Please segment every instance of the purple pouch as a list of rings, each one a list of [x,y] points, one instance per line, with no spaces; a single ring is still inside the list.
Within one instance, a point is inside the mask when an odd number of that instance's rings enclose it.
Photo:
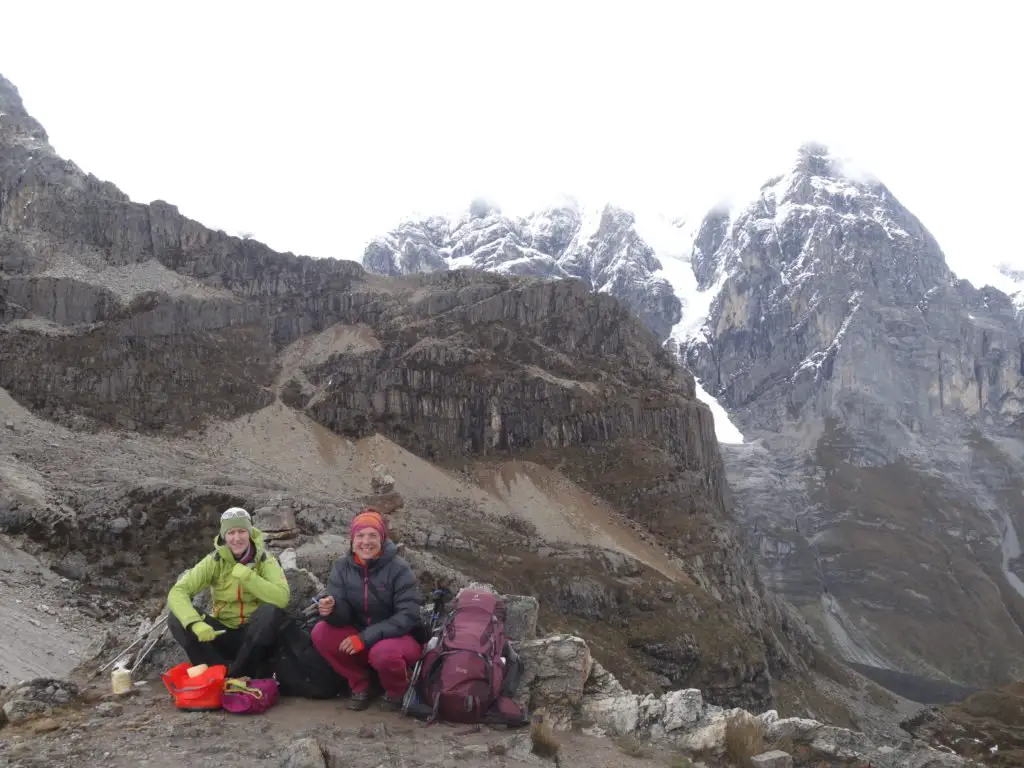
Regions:
[[[264,712],[274,704],[278,697],[278,682],[273,679],[247,679],[230,678],[225,681],[222,697],[222,709],[237,714],[259,714]]]

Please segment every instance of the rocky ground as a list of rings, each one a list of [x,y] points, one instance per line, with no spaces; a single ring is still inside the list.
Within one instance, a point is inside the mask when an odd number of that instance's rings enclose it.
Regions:
[[[529,729],[517,731],[438,725],[427,727],[396,714],[374,711],[354,713],[346,709],[343,701],[312,701],[286,698],[263,716],[242,716],[225,713],[192,713],[175,710],[169,696],[158,681],[152,681],[129,697],[105,696],[103,688],[88,689],[81,700],[63,712],[4,729],[0,745],[0,766],[27,768],[77,768],[102,765],[106,768],[179,768],[184,765],[209,768],[243,764],[257,767],[322,768],[341,765],[350,768],[403,767],[546,764],[552,762],[533,755]],[[558,734],[560,764],[610,768],[622,765],[624,755],[613,740],[573,733]],[[678,753],[669,748],[646,747],[645,753],[628,757],[638,768],[672,765]],[[315,742],[328,757],[317,761]]]
[[[1,766],[54,767],[89,765],[120,766],[221,766],[226,761],[287,768],[400,765],[409,768],[453,765],[584,765],[600,768],[624,765],[685,767],[754,766],[765,768],[830,765],[884,768],[955,768],[968,762],[905,737],[882,743],[861,733],[802,718],[780,718],[774,710],[757,715],[708,705],[698,690],[680,690],[659,697],[631,695],[591,657],[584,641],[566,635],[516,641],[527,667],[521,695],[534,709],[534,725],[519,729],[424,724],[373,709],[363,713],[348,712],[342,700],[313,701],[284,698],[263,716],[179,712],[154,676],[137,680],[129,694],[113,695],[106,679],[90,678],[81,667],[75,681],[44,678],[16,684],[0,694]]]
[[[922,710],[902,723],[902,727],[916,737],[951,748],[960,754],[994,766],[1024,766],[1024,684],[1018,683],[1006,687],[974,693],[961,702]]]

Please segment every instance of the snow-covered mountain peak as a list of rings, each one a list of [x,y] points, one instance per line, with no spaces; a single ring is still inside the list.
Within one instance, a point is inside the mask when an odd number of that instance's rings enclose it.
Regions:
[[[798,286],[810,282],[824,270],[831,274],[847,274],[859,281],[881,269],[932,285],[948,282],[949,270],[934,238],[876,177],[817,143],[802,146],[787,171],[768,180],[753,196],[724,210],[713,211],[704,218],[695,238],[691,262],[700,291],[712,290],[734,275],[764,270],[775,275],[771,280],[778,287],[767,297],[770,304],[787,296]],[[761,254],[755,264],[750,261],[751,252]]]
[[[680,302],[668,281],[655,274],[663,268],[653,248],[640,232],[635,214],[614,205],[584,206],[569,198],[564,204],[553,205],[524,216],[506,216],[497,207],[476,200],[465,213],[451,219],[435,217],[421,221],[405,221],[389,233],[373,240],[364,251],[363,264],[369,271],[390,275],[468,267],[508,274],[554,278],[574,278],[584,280],[594,291],[609,293],[625,301],[658,337],[664,340],[681,316]]]
[[[800,146],[788,167],[763,182],[754,190],[734,196],[710,209],[704,218],[734,222],[753,209],[780,209],[783,214],[789,210],[788,206],[808,206],[823,205],[843,209],[850,208],[850,201],[859,198],[873,198],[884,199],[891,196],[879,179],[866,169],[849,159],[833,153],[823,144],[810,142]]]
[[[854,215],[866,206],[874,207],[890,198],[890,194],[877,178],[845,159],[832,154],[822,144],[805,144],[798,150],[794,163],[786,172],[768,180],[761,188],[757,198],[747,203],[746,210],[759,207],[763,209],[774,206],[775,216],[784,218],[791,210],[803,207],[829,207],[847,215]]]

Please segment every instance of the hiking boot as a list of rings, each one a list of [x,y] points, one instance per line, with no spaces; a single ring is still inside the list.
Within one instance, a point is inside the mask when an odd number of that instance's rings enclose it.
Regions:
[[[363,690],[365,691],[353,692],[351,695],[348,705],[348,709],[356,711],[366,710],[369,706],[372,697],[371,690]]]
[[[382,711],[389,712],[395,712],[401,710],[403,697],[399,696],[386,695],[380,700],[379,707]]]

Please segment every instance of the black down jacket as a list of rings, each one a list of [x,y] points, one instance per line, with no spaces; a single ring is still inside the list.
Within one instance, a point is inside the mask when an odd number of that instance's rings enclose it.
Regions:
[[[327,591],[335,600],[334,611],[323,619],[331,625],[338,627],[351,626],[359,630],[359,636],[367,648],[384,639],[398,637],[417,632],[420,626],[422,597],[417,581],[408,563],[397,555],[397,547],[389,540],[385,540],[381,554],[366,566],[360,565],[351,551],[334,562],[328,581]]]

